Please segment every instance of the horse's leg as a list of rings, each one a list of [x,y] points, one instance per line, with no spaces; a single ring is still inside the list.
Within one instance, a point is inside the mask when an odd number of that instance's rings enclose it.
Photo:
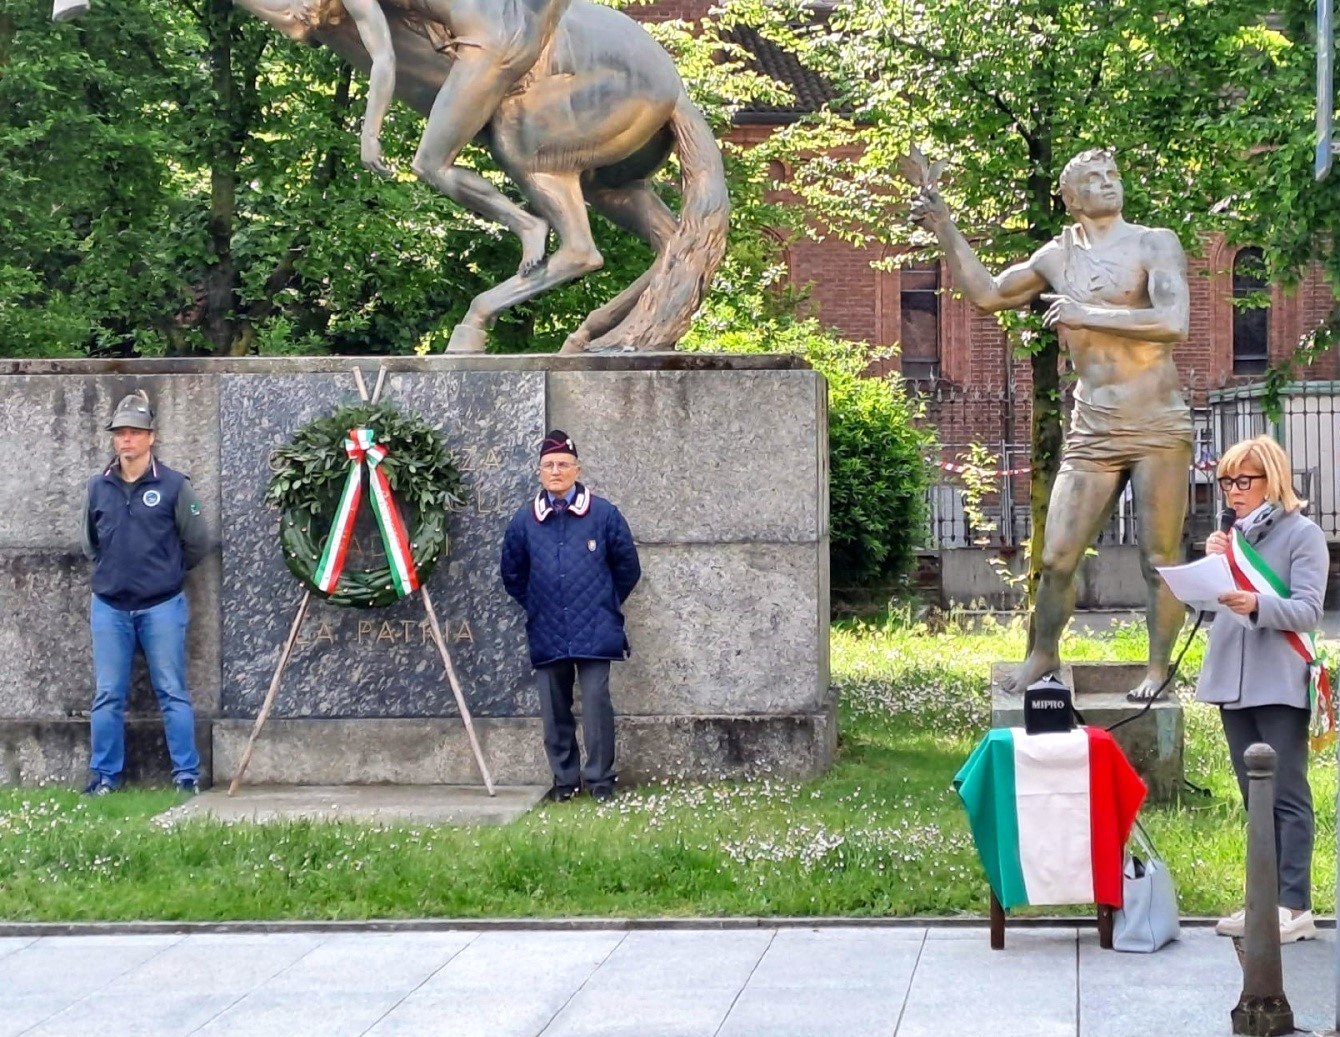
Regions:
[[[470,343],[481,341],[485,330],[500,312],[544,292],[600,268],[604,263],[591,234],[578,172],[568,173],[530,173],[522,177],[522,186],[532,204],[554,229],[559,240],[559,246],[543,265],[527,274],[519,274],[482,293],[472,301],[462,323],[453,330],[451,345],[459,352]]]
[[[477,47],[461,47],[455,64],[434,101],[412,167],[416,175],[465,208],[504,225],[521,239],[523,253],[519,273],[524,274],[542,263],[549,228],[544,221],[514,203],[477,172],[454,165],[462,150],[493,118],[514,78],[501,70],[492,56]]]
[[[659,254],[673,233],[677,223],[677,217],[654,191],[646,180],[637,180],[617,188],[587,187],[586,198],[594,208],[618,226],[642,238]],[[581,352],[591,340],[613,329],[626,317],[652,278],[648,270],[609,302],[588,315],[580,326],[565,341],[561,352]]]

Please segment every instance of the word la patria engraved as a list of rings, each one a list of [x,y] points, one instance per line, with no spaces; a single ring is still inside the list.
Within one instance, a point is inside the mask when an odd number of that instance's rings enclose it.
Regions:
[[[426,620],[382,620],[360,619],[352,630],[344,622],[333,625],[327,620],[320,620],[313,631],[310,626],[300,633],[295,643],[299,649],[322,643],[350,642],[365,647],[385,647],[395,645],[412,645],[433,646],[430,623]],[[442,624],[444,639],[452,643],[475,644],[475,635],[469,620],[444,618]]]

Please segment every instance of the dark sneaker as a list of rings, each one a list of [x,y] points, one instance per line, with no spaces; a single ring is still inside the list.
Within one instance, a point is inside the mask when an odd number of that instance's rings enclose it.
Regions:
[[[190,778],[174,779],[174,788],[180,794],[192,796],[199,795],[201,790],[198,780]]]
[[[598,785],[590,788],[590,795],[596,802],[603,803],[611,801],[615,798],[615,790],[613,785]]]
[[[545,798],[553,802],[566,802],[571,800],[576,796],[578,791],[577,787],[555,784],[548,791]]]
[[[116,786],[103,776],[95,776],[89,783],[83,791],[83,794],[87,796],[106,796],[116,791]]]

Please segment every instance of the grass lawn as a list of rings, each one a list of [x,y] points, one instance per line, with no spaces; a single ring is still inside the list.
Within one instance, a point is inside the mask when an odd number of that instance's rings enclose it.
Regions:
[[[605,807],[586,800],[544,807],[504,829],[382,828],[346,823],[300,823],[261,826],[196,822],[165,828],[152,819],[177,800],[170,792],[139,790],[93,800],[60,789],[0,789],[0,920],[285,919],[603,915],[985,915],[987,888],[950,780],[988,724],[987,673],[990,660],[1023,657],[1022,625],[932,629],[897,616],[876,624],[842,624],[833,630],[833,679],[842,691],[841,757],[824,778],[806,784],[763,778],[754,782],[650,787],[629,791]],[[1177,882],[1184,914],[1217,914],[1240,905],[1245,847],[1242,813],[1214,711],[1194,704],[1187,711],[1187,778],[1212,794],[1188,794],[1179,806],[1145,810],[1147,825]],[[1331,756],[1315,758],[1311,777],[1319,816],[1313,883],[1318,911],[1334,911],[1336,766]],[[1144,631],[1130,626],[1103,637],[1068,637],[1063,650],[1069,659],[1142,659]],[[1194,675],[1202,646],[1194,644],[1183,669]]]

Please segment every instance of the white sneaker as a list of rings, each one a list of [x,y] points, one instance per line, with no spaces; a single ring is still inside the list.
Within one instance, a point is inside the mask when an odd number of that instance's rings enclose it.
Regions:
[[[1313,914],[1310,910],[1302,913],[1297,916],[1293,916],[1288,908],[1279,907],[1280,929],[1280,944],[1284,944],[1309,939],[1314,939],[1318,936]]]
[[[1241,909],[1218,920],[1214,930],[1218,935],[1232,937],[1243,937],[1245,930],[1245,909]]]

